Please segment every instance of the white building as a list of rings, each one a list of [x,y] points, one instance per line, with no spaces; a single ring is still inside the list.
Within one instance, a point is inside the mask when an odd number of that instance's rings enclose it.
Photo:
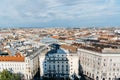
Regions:
[[[49,77],[47,78],[53,77],[60,78],[58,77],[63,78],[73,78],[75,74],[78,78],[79,67],[79,63],[78,65],[79,61],[79,58],[77,54],[76,53],[72,53],[67,50],[63,49],[64,48],[59,48],[59,45],[55,44],[52,44],[52,49],[48,49],[47,51],[47,49],[42,53],[41,54],[39,57],[40,65],[40,76],[43,77]]]
[[[118,29],[119,30],[115,30],[114,32],[120,34],[120,30]]]
[[[0,56],[0,71],[4,71],[2,70],[6,69],[14,73],[16,73],[21,74],[22,78],[25,78],[23,79],[28,80],[33,79],[34,75],[37,73],[39,66],[39,56],[40,52],[44,49],[44,46],[40,46],[39,48],[34,48],[30,50],[24,50],[23,53],[21,52],[11,56],[12,55],[5,55],[1,53]]]
[[[120,79],[120,49],[113,49],[109,48],[105,48],[101,51],[103,52],[96,52],[88,50],[83,49],[79,49],[78,51],[80,59],[80,64],[81,64],[83,68],[84,74],[91,78],[93,78],[95,80],[115,80]]]

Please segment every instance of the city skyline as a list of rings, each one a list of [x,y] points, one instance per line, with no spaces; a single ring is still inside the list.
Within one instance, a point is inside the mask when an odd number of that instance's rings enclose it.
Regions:
[[[0,27],[39,27],[63,27],[61,26],[70,27],[84,27],[89,26],[87,27],[96,26],[94,27],[103,26],[120,26],[119,24],[120,18],[120,9],[119,11],[120,5],[119,6],[120,1],[118,0],[74,0],[71,1],[67,0],[34,0],[36,1],[30,0],[2,0],[0,6]]]
[[[65,28],[12,28],[7,29],[3,28],[5,29],[0,29],[0,77],[1,75],[0,80],[8,80],[12,78],[12,80],[43,80],[120,80],[120,29],[118,28]],[[18,74],[19,77],[20,75],[20,79],[16,79],[10,76],[9,77],[5,74],[2,74],[7,70],[8,75],[10,74],[8,73]]]

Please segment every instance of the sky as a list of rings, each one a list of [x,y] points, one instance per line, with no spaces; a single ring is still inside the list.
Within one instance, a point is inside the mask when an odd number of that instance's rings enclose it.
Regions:
[[[120,0],[0,0],[0,27],[86,27],[89,26],[87,27],[95,26],[93,27],[99,26],[97,27],[108,26],[120,26]]]

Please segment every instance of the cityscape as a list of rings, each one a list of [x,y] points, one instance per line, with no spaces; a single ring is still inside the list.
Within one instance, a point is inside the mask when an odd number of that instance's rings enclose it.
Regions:
[[[19,74],[20,79],[17,80],[119,80],[120,78],[119,68],[120,62],[119,64],[120,56],[120,28],[3,28],[5,29],[0,29],[0,71],[8,70],[11,73]]]
[[[0,80],[120,80],[120,0],[0,0]]]

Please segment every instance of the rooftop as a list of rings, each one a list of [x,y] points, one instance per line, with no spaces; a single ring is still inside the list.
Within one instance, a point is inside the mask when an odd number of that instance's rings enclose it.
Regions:
[[[51,47],[50,49],[47,53],[46,55],[51,54],[63,54],[72,53],[76,53],[77,52],[77,48],[72,46],[65,45],[53,44],[51,45],[52,49]]]
[[[25,59],[24,56],[23,56],[19,53],[18,53],[14,56],[9,56],[11,55],[6,56],[2,55],[1,57],[0,55],[0,63],[1,61],[4,62],[2,61],[7,62],[11,61],[16,62],[24,62]]]
[[[61,45],[61,48],[68,50],[70,52],[74,52],[72,53],[77,52],[77,47],[70,45],[63,45],[65,44]]]

